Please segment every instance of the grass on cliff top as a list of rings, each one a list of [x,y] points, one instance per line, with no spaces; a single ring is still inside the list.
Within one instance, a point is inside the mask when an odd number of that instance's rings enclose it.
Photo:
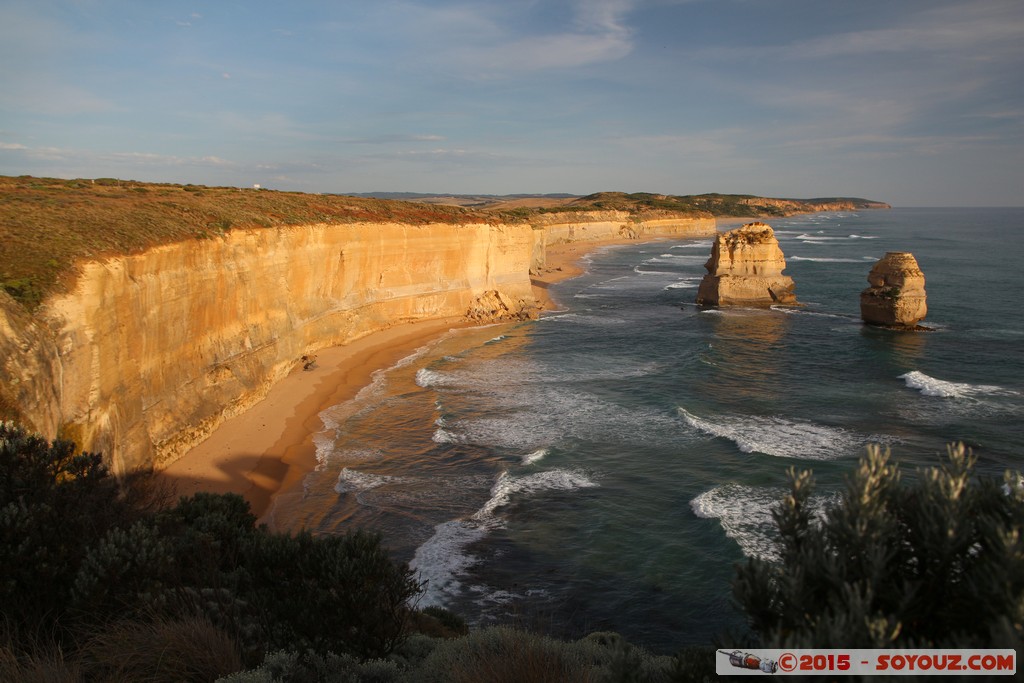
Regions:
[[[601,192],[570,200],[565,200],[554,206],[525,207],[503,210],[499,204],[494,210],[501,216],[529,220],[530,215],[595,210],[627,211],[641,217],[654,217],[661,214],[726,217],[750,216],[755,217],[785,216],[803,212],[823,210],[821,206],[832,204],[845,205],[849,208],[885,208],[887,204],[864,199],[839,197],[811,199],[789,199],[767,198],[754,195],[713,193],[681,196],[646,193]]]
[[[140,252],[156,245],[195,239],[210,239],[236,228],[261,228],[318,223],[402,222],[407,224],[493,222],[496,216],[454,207],[344,196],[187,185],[154,184],[112,179],[69,180],[25,177],[0,177],[0,287],[31,311],[47,296],[67,285],[77,261],[110,255]]]

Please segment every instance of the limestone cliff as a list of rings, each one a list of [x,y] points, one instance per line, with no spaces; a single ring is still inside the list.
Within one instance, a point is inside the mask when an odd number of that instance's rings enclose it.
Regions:
[[[640,239],[654,237],[674,237],[681,238],[710,236],[716,233],[716,223],[714,218],[709,216],[698,216],[672,215],[666,212],[649,212],[645,214],[637,214],[624,211],[580,211],[540,214],[532,218],[533,224],[543,231],[547,246],[567,243],[624,239]]]
[[[540,216],[536,224],[355,222],[237,229],[150,247],[138,253],[80,260],[72,288],[49,296],[32,314],[0,290],[0,399],[16,407],[29,427],[51,438],[61,433],[76,440],[83,449],[102,452],[116,471],[168,463],[205,438],[220,422],[254,404],[305,355],[400,323],[451,317],[478,321],[517,320],[536,313],[529,274],[543,268],[547,244],[659,236],[687,237],[714,234],[714,219],[610,211]]]
[[[511,318],[529,315],[534,305],[528,274],[535,236],[530,226],[357,224],[232,231],[219,239],[173,243],[138,254],[85,263],[73,292],[50,299],[31,317],[5,295],[0,304],[0,337],[4,353],[4,383],[16,386],[17,400],[30,426],[52,436],[60,426],[85,448],[106,453],[116,470],[170,461],[206,436],[216,424],[259,400],[273,383],[290,371],[301,356],[327,346],[338,345],[398,323],[441,317]]]
[[[708,272],[703,278],[698,290],[697,304],[708,306],[721,306],[738,305],[749,306],[797,303],[794,291],[795,285],[791,277],[781,274],[786,266],[784,255],[770,226],[759,221],[718,235],[713,245],[711,257],[705,265]]]
[[[924,275],[913,255],[908,252],[889,252],[875,264],[868,275],[869,287],[862,291],[860,298],[861,315],[863,320],[870,324],[897,328],[914,329],[927,313],[927,308]]]

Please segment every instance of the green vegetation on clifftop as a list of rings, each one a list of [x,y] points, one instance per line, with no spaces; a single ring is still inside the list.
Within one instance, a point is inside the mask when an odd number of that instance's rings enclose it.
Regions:
[[[58,289],[79,260],[140,252],[157,245],[189,240],[215,238],[234,228],[263,228],[321,223],[397,222],[410,224],[494,222],[495,216],[456,207],[341,196],[188,185],[151,184],[111,179],[71,180],[25,177],[0,177],[0,286],[29,309],[38,305],[46,295]]]

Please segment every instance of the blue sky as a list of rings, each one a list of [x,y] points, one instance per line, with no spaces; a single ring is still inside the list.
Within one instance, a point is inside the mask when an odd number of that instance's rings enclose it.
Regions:
[[[1024,186],[1024,2],[1017,0],[443,0],[283,1],[0,0],[0,174],[124,178],[153,181],[266,187],[316,192],[400,191],[470,193],[641,191],[676,194],[719,192],[795,197],[850,195],[886,200],[896,205],[1023,205]]]

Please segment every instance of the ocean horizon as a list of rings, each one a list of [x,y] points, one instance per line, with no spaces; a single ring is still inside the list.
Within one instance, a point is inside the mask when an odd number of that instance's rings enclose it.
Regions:
[[[937,465],[947,443],[962,441],[977,453],[979,473],[994,476],[1022,466],[1024,398],[1024,322],[1016,302],[1024,277],[1015,265],[1024,252],[1016,236],[1024,224],[1024,208],[898,208],[762,219],[774,228],[796,284],[797,307],[701,309],[693,303],[711,249],[712,239],[670,240],[599,247],[585,258],[586,273],[550,288],[560,308],[531,321],[452,331],[381,372],[356,398],[322,412],[324,429],[315,436],[318,463],[299,493],[280,496],[273,512],[276,525],[328,534],[363,528],[381,533],[394,558],[410,562],[427,586],[418,605],[444,605],[476,625],[513,623],[567,637],[608,629],[659,653],[744,630],[744,619],[730,602],[734,566],[750,557],[773,558],[771,508],[786,490],[789,468],[813,470],[822,507],[835,500],[869,443],[889,447],[909,478],[919,468]],[[859,296],[872,265],[888,251],[912,251],[926,276],[928,332],[898,332],[866,326],[859,318]]]

